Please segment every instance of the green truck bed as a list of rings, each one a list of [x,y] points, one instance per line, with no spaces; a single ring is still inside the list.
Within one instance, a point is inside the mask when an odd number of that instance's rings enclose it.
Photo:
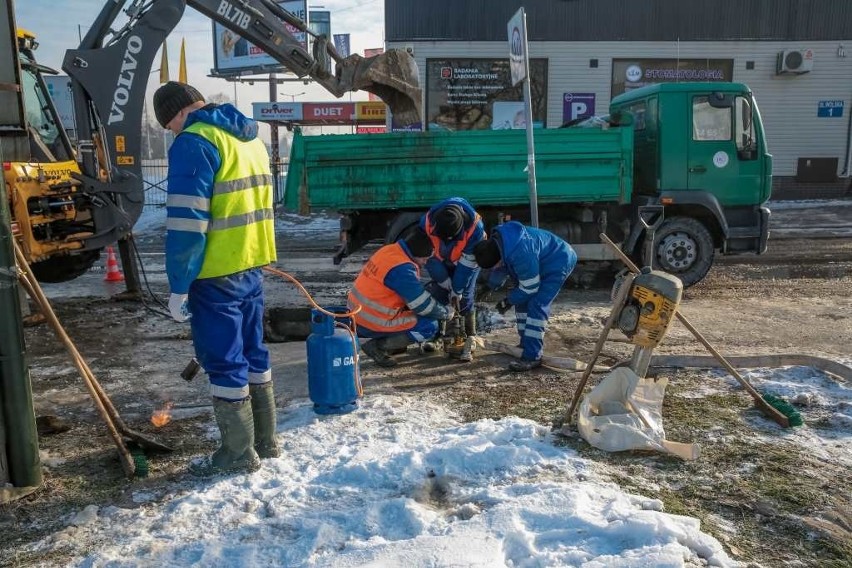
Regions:
[[[529,202],[526,137],[525,130],[446,132],[407,132],[380,134],[304,136],[297,130],[293,141],[285,190],[285,209],[303,214],[322,209],[346,211],[386,209],[424,209],[447,197],[462,196],[475,205],[522,205]],[[601,201],[628,203],[632,192],[633,127],[619,127],[610,129],[574,128],[539,130],[535,133],[538,204]]]

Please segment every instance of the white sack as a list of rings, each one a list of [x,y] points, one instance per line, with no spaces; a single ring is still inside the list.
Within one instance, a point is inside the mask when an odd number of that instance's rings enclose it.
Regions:
[[[579,408],[578,427],[581,436],[593,446],[606,451],[651,450],[673,454],[685,460],[697,459],[699,452],[698,445],[666,441],[662,420],[662,405],[668,380],[663,378],[656,381],[647,378],[641,379],[628,367],[619,367],[608,374],[583,400]]]

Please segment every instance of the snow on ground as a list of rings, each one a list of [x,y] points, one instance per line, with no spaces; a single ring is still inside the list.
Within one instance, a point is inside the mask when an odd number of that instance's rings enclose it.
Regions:
[[[280,412],[279,435],[283,457],[265,461],[262,469],[254,474],[188,482],[176,493],[157,497],[143,490],[133,497],[139,509],[87,507],[69,514],[69,527],[33,546],[42,551],[71,552],[76,566],[352,566],[411,567],[438,566],[494,567],[581,566],[595,567],[630,566],[736,565],[713,537],[701,532],[698,519],[664,513],[660,501],[626,493],[597,476],[592,462],[579,458],[572,450],[555,446],[547,428],[525,419],[508,418],[461,424],[443,408],[413,396],[368,396],[359,410],[344,416],[317,417],[308,402],[296,403]]]
[[[276,214],[275,226],[276,230],[276,235],[280,237],[297,238],[313,237],[319,235],[336,236],[339,229],[339,217],[333,213],[319,212],[305,216],[293,213],[280,212]],[[145,206],[133,229],[135,236],[148,235],[152,236],[159,235],[165,237],[166,217],[166,206]]]
[[[811,367],[791,366],[793,367],[741,369],[741,374],[759,393],[775,395],[789,402],[802,414],[806,425],[772,432],[772,437],[766,441],[782,441],[795,444],[823,458],[852,468],[852,386]],[[722,370],[707,371],[722,378],[724,382],[710,381],[689,392],[678,394],[684,398],[699,398],[726,391],[725,383],[732,389],[742,389],[736,379]],[[836,362],[852,367],[852,358],[833,358]]]
[[[768,201],[767,206],[772,210],[795,209],[809,209],[813,208],[826,209],[830,209],[836,207],[852,207],[852,200],[796,200]]]

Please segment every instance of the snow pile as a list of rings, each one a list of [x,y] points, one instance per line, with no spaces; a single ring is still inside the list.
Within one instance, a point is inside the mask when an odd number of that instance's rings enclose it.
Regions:
[[[360,410],[344,416],[316,417],[307,402],[294,405],[282,412],[278,428],[283,457],[265,461],[262,469],[254,474],[194,482],[190,490],[157,503],[144,503],[140,509],[126,510],[113,507],[102,509],[96,521],[69,528],[37,545],[38,549],[71,552],[75,563],[87,566],[400,566],[680,566],[687,562],[726,566],[735,565],[715,539],[700,531],[698,519],[665,514],[658,500],[631,495],[597,479],[590,463],[567,449],[554,446],[548,429],[533,422],[516,418],[460,424],[445,409],[411,397],[368,397]]]

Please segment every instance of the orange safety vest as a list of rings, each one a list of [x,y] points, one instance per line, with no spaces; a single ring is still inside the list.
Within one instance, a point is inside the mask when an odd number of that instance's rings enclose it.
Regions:
[[[390,270],[402,264],[413,264],[419,279],[419,267],[410,258],[398,242],[381,248],[367,261],[348,294],[348,304],[350,311],[359,305],[363,308],[355,317],[356,324],[373,331],[392,333],[409,330],[417,324],[417,315],[408,308],[404,298],[384,284],[384,278]]]
[[[463,252],[481,219],[480,215],[476,213],[472,222],[469,228],[455,244],[450,252],[449,261],[455,264],[460,260]],[[441,252],[441,245],[443,241],[438,237],[433,234],[433,226],[429,212],[426,216],[426,232],[433,244],[435,255],[441,261],[445,260]]]

